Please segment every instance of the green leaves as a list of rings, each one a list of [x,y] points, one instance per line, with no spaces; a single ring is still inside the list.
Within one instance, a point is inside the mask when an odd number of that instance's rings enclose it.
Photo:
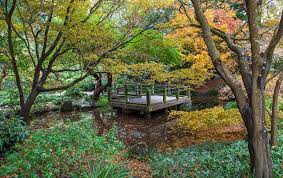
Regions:
[[[21,118],[15,117],[8,118],[0,114],[0,153],[2,153],[6,151],[11,148],[14,144],[22,141],[27,138],[28,134],[28,130]]]
[[[151,160],[150,164],[153,172],[153,177],[228,177],[247,177],[251,176],[249,172],[249,154],[248,150],[247,143],[243,141],[239,141],[231,143],[206,143],[185,148],[177,150],[167,153],[161,153],[157,152],[151,155]],[[272,150],[272,153],[274,177],[283,177],[283,171],[282,167],[283,161],[283,131],[281,128],[278,139],[279,141],[279,146]]]
[[[182,65],[181,56],[181,55],[178,49],[176,48],[171,40],[165,38],[163,34],[157,31],[153,30],[148,30],[143,34],[137,37],[130,43],[125,47],[123,51],[127,52],[126,53],[124,57],[121,59],[125,59],[125,62],[128,63],[144,62],[153,61],[162,63],[162,64],[174,66],[176,65],[178,66]]]
[[[116,140],[114,128],[105,136],[97,136],[91,119],[85,119],[82,121],[58,126],[45,130],[38,130],[31,134],[30,138],[23,144],[16,147],[18,152],[8,155],[6,159],[7,163],[0,167],[0,176],[15,174],[21,177],[29,177],[33,175],[42,176],[51,176],[51,177],[63,175],[68,176],[82,176],[81,173],[91,172],[93,168],[93,165],[100,165],[102,169],[105,166],[110,166],[112,171],[117,172],[118,169],[112,167],[114,157],[120,155],[121,150],[123,150],[124,146],[121,142]]]

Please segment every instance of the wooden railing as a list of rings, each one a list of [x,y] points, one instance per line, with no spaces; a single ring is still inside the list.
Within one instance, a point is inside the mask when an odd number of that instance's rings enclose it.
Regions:
[[[146,96],[147,106],[151,106],[151,96],[154,95],[163,96],[163,102],[166,103],[167,101],[167,97],[170,96],[175,96],[178,101],[180,97],[186,97],[191,98],[191,90],[189,86],[181,86],[183,87],[168,85],[152,85],[148,84],[130,83],[126,83],[122,85],[114,85],[110,88],[108,88],[108,98],[110,102],[114,98],[111,96],[115,95],[120,101],[123,100],[127,103],[128,103],[130,98],[135,98],[139,97]]]

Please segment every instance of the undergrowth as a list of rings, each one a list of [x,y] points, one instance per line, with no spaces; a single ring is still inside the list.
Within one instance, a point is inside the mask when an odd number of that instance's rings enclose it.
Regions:
[[[122,165],[123,164],[114,163],[115,158],[118,156],[125,156],[120,152],[125,149],[124,145],[115,138],[115,128],[105,135],[101,136],[97,135],[93,127],[93,123],[91,119],[84,119],[81,121],[58,126],[45,130],[41,129],[33,132],[29,138],[22,144],[15,145],[16,151],[10,154],[1,162],[0,173],[0,177],[3,176],[17,175],[19,177],[84,177],[102,177],[99,175],[109,175],[105,177],[125,177],[129,174],[129,170]]]
[[[205,143],[189,147],[190,148],[179,149],[172,152],[165,153],[157,152],[151,155],[150,163],[154,177],[228,177],[250,177],[249,166],[249,155],[246,141],[238,141],[231,143]],[[280,130],[278,139],[279,141],[279,146],[273,149],[272,152],[273,165],[274,177],[283,177],[283,130]]]

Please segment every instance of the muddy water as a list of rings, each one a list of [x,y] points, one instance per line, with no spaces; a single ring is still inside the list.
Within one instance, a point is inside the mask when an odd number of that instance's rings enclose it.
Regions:
[[[92,118],[98,134],[103,134],[115,125],[117,129],[117,137],[122,140],[125,144],[129,145],[133,145],[140,142],[144,142],[149,146],[154,148],[158,148],[172,141],[172,134],[171,127],[175,121],[169,118],[168,115],[163,112],[152,113],[152,119],[146,119],[136,113],[119,113],[115,110],[106,110],[96,109],[94,110],[81,112],[77,111],[68,113],[49,113],[38,117],[31,123],[32,129],[36,129],[47,128],[52,127],[59,124],[63,124],[71,121],[75,122],[87,117],[88,118]]]

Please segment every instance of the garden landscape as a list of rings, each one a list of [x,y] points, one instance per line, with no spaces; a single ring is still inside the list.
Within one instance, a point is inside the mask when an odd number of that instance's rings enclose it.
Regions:
[[[0,0],[0,177],[89,177],[93,178],[154,177],[233,177],[278,178],[283,177],[283,102],[281,86],[283,79],[283,1],[277,0],[98,0]]]

